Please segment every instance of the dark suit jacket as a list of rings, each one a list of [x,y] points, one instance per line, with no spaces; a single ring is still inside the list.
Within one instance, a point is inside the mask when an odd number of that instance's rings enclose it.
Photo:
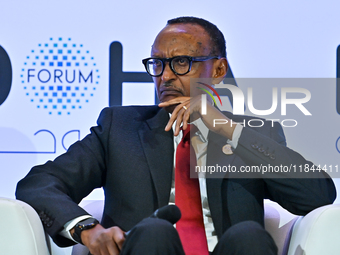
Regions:
[[[91,134],[71,146],[67,152],[54,160],[33,168],[27,176],[17,184],[17,198],[31,204],[39,214],[47,231],[58,245],[66,246],[74,243],[58,234],[66,222],[87,213],[76,205],[95,188],[103,187],[105,194],[105,206],[102,223],[103,227],[118,226],[126,231],[158,208],[168,204],[172,179],[173,163],[173,133],[163,131],[169,118],[166,112],[156,106],[144,107],[111,107],[103,110],[98,120],[98,126],[91,128]],[[268,176],[272,178],[257,178],[262,176],[257,174],[256,178],[244,178],[237,173],[217,173],[207,180],[207,190],[210,209],[217,234],[219,238],[225,230],[232,225],[245,220],[253,220],[263,224],[263,198],[271,198],[293,213],[303,215],[317,207],[334,202],[336,194],[333,182],[325,173],[310,173],[304,177],[322,177],[305,179],[283,178],[275,177],[292,177],[288,175],[277,174]],[[237,147],[232,155],[224,155],[221,149],[227,139],[210,131],[208,146],[207,165],[233,165],[237,167],[248,165],[312,164],[297,153],[286,147],[285,138],[281,127],[278,123],[271,127],[271,122],[267,122],[262,128],[244,128]],[[234,116],[230,113],[224,113],[237,122],[250,117]]]

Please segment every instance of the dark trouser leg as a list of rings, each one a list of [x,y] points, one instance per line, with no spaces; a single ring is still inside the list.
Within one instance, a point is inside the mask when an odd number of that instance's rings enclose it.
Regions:
[[[184,253],[180,239],[178,234],[176,230],[171,223],[165,220],[154,218],[146,218],[136,225],[131,231],[128,235],[122,249],[120,255],[139,255],[143,254],[152,255],[184,255]]]
[[[277,255],[277,248],[274,241],[267,231],[258,223],[253,221],[246,221],[237,224],[231,227],[224,233],[222,237],[219,241],[212,254],[215,255]]]

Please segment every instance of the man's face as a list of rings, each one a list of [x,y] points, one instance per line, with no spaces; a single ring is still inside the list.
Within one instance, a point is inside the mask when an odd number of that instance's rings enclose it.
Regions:
[[[195,57],[206,56],[210,56],[211,50],[210,41],[210,37],[202,27],[194,24],[176,24],[172,25],[167,25],[157,36],[152,47],[151,57],[169,58],[183,55]],[[169,63],[166,64],[163,74],[158,77],[153,77],[159,99],[161,102],[165,102],[177,97],[190,97],[190,78],[212,78],[214,60],[207,60],[209,61],[197,62],[193,62],[190,72],[184,75],[176,75],[170,68]],[[197,93],[192,91],[193,94]]]

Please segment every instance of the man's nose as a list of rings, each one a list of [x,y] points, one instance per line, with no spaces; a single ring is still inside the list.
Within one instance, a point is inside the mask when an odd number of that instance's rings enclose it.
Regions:
[[[170,63],[165,63],[165,65],[164,70],[161,76],[162,81],[168,81],[176,78],[176,74],[172,71],[170,67]]]

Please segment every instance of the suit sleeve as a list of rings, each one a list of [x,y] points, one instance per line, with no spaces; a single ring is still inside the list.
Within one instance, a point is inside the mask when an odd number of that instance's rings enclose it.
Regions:
[[[62,230],[65,223],[77,217],[88,213],[78,206],[78,203],[94,189],[103,186],[105,178],[106,162],[107,139],[109,135],[112,115],[109,107],[102,111],[97,122],[97,126],[91,128],[91,133],[82,140],[77,142],[70,147],[66,153],[58,157],[53,161],[49,161],[43,165],[33,167],[26,177],[21,180],[17,186],[16,195],[17,199],[21,200],[31,205],[37,212],[42,220],[44,227],[47,232],[59,246],[67,246],[75,244],[72,241],[58,234]]]
[[[294,167],[309,165],[308,166],[310,170],[313,165],[313,163],[305,159],[297,152],[287,147],[285,137],[281,126],[278,122],[272,126],[264,128],[268,130],[263,133],[248,127],[243,128],[235,153],[241,157],[248,165],[266,166],[268,170],[270,166],[277,169],[281,169],[285,168],[286,171],[268,172],[264,174],[260,173],[256,178],[262,178],[265,183],[265,191],[267,198],[277,202],[282,206],[294,214],[303,215],[318,207],[333,203],[336,197],[336,192],[334,184],[328,174],[323,171],[314,171],[305,172],[293,171]]]

